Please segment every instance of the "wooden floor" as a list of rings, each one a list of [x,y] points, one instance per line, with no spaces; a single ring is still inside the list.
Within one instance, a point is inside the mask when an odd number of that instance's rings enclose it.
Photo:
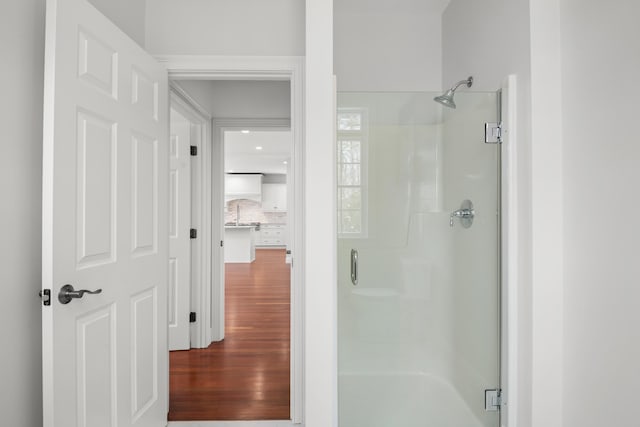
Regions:
[[[289,265],[285,263],[285,250],[273,249],[256,250],[256,261],[252,263],[230,263],[225,265],[226,296],[225,341],[213,344],[206,349],[195,349],[187,351],[175,351],[170,353],[170,405],[169,420],[285,420],[290,418],[290,272]]]

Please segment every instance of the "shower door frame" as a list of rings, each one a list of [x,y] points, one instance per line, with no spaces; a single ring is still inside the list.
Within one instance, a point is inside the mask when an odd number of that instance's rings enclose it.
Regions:
[[[500,228],[501,239],[500,246],[500,299],[500,385],[502,392],[502,402],[500,418],[501,427],[515,427],[518,411],[518,326],[518,282],[519,268],[518,264],[520,243],[519,232],[520,224],[518,220],[520,216],[518,194],[519,180],[518,162],[517,95],[517,75],[511,74],[504,79],[501,86],[500,113],[502,124],[502,140],[500,150],[501,159],[500,176],[500,215],[501,219]]]

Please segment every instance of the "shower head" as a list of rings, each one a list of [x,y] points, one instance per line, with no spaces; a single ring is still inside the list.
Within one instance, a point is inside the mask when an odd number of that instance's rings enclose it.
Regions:
[[[454,91],[453,89],[449,89],[445,94],[435,97],[434,100],[439,103],[447,107],[454,108],[455,110],[456,106],[456,105],[453,99]]]
[[[473,83],[473,77],[471,76],[464,80],[457,83],[450,89],[444,94],[433,98],[435,101],[447,107],[455,109],[456,105],[453,98],[455,92],[459,86],[466,84],[467,87],[471,87]]]

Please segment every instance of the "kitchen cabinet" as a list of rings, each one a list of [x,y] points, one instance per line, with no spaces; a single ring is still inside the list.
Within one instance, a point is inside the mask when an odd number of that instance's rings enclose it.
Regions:
[[[225,174],[225,201],[236,199],[249,199],[258,201],[262,201],[262,174]]]
[[[287,184],[280,184],[268,183],[262,185],[262,210],[265,212],[283,212],[287,210]]]
[[[286,246],[287,240],[286,225],[282,224],[262,224],[260,228],[259,236],[256,245],[266,247],[273,246]]]

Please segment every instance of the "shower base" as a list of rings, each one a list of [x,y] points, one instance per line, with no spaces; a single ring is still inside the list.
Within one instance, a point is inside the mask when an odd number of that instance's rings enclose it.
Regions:
[[[339,402],[349,402],[349,405],[339,405],[339,427],[483,427],[482,423],[472,412],[457,391],[448,383],[434,376],[419,373],[381,374],[344,373],[339,375]]]

